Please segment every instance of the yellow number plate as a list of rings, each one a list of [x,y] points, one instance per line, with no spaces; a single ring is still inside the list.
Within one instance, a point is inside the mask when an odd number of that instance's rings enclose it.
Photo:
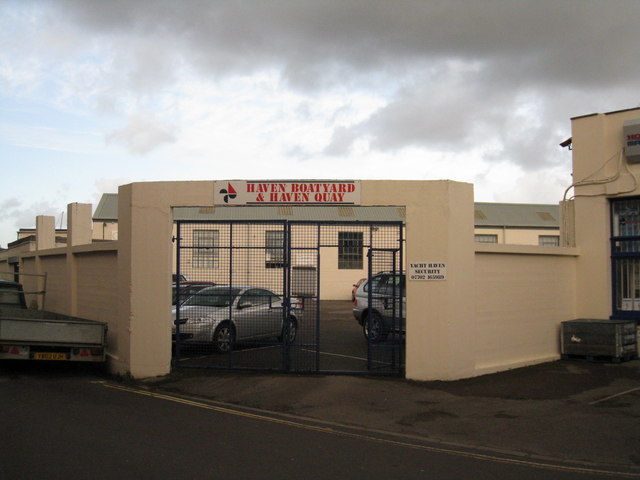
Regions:
[[[65,353],[49,352],[35,352],[33,355],[33,359],[38,360],[67,360],[67,354]]]

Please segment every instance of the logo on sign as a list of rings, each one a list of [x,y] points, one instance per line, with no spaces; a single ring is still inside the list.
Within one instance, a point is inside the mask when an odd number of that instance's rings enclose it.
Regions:
[[[225,203],[229,203],[230,198],[232,200],[236,198],[237,197],[237,193],[236,191],[231,184],[232,183],[228,183],[226,189],[222,189],[218,192],[222,195],[224,195],[223,199]]]

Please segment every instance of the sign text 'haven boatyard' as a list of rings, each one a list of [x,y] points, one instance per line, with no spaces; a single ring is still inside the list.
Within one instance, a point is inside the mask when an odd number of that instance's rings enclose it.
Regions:
[[[327,204],[360,205],[360,183],[356,181],[233,181],[215,181],[215,194],[216,204],[238,205],[259,204]]]

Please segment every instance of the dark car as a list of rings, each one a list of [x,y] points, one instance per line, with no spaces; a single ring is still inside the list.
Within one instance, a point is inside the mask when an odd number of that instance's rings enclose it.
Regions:
[[[188,279],[185,275],[181,274],[172,274],[172,282],[175,283],[180,282],[184,282],[188,281]]]
[[[386,340],[390,333],[404,334],[404,326],[406,306],[405,287],[406,278],[404,274],[389,272],[381,272],[364,282],[356,289],[354,305],[352,310],[355,318],[362,328],[366,338],[373,342],[380,342]],[[368,304],[371,295],[371,305]]]
[[[0,279],[0,307],[27,308],[23,288],[21,284],[19,283]]]

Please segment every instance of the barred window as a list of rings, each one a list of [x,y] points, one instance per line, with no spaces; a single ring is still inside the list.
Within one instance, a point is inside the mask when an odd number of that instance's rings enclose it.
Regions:
[[[498,243],[498,238],[497,234],[476,234],[475,237],[475,242],[480,243]]]
[[[338,232],[338,269],[363,269],[363,232]]]
[[[285,233],[282,229],[277,231],[265,231],[265,268],[283,268],[284,264],[284,247]]]
[[[539,235],[538,238],[538,245],[541,246],[559,246],[560,242],[560,237],[557,235]]]
[[[193,230],[193,243],[192,268],[216,268],[218,261],[219,231],[217,230]]]

